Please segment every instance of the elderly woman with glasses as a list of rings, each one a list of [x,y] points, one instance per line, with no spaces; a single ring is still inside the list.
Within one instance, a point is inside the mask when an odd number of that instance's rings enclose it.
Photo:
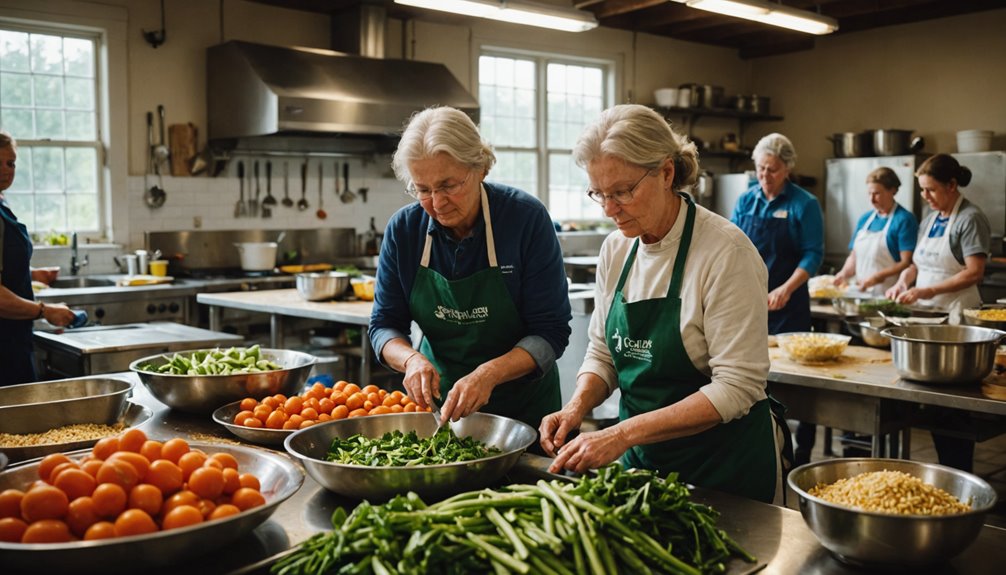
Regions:
[[[695,144],[673,131],[660,115],[641,105],[620,105],[604,111],[599,120],[585,129],[572,151],[576,162],[587,171],[590,187],[587,193],[619,228],[605,239],[599,256],[594,310],[589,329],[589,345],[577,378],[576,393],[563,409],[544,418],[540,427],[542,449],[555,458],[550,470],[586,471],[619,459],[628,467],[655,469],[662,473],[678,472],[683,481],[770,502],[781,484],[776,444],[780,425],[773,419],[765,387],[769,366],[767,339],[767,273],[757,251],[742,231],[723,218],[694,203],[685,193],[695,185],[699,169]],[[618,424],[572,437],[587,415],[616,389],[621,391]]]
[[[442,420],[456,420],[480,410],[521,420],[536,428],[543,416],[562,406],[556,362],[566,348],[570,332],[571,309],[561,251],[551,218],[539,200],[518,189],[484,181],[496,159],[469,116],[450,107],[435,107],[416,114],[407,125],[391,164],[398,178],[407,184],[407,193],[419,200],[399,210],[389,221],[381,250],[370,330],[372,344],[383,364],[405,374],[403,383],[410,396],[424,409],[436,398],[442,399]],[[417,351],[410,340],[410,323],[416,322],[423,336]]]

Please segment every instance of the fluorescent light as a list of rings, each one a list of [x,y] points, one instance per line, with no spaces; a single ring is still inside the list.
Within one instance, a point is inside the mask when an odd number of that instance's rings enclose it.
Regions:
[[[721,14],[745,19],[817,35],[829,34],[838,30],[838,22],[832,18],[811,12],[787,7],[781,4],[758,0],[671,0],[695,8],[705,10]]]
[[[463,15],[498,20],[507,22],[572,32],[581,32],[595,28],[598,24],[591,12],[530,1],[504,0],[395,0],[395,3],[422,8],[445,11]]]

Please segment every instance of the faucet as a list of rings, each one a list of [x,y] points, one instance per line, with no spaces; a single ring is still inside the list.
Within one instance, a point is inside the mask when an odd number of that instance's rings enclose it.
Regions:
[[[82,261],[78,259],[78,240],[76,231],[71,233],[71,248],[70,271],[72,276],[76,276],[80,268],[88,265],[89,261],[88,255],[85,255]]]

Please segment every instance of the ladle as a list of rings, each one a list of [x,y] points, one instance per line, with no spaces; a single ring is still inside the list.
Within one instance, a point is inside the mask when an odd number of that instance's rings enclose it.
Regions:
[[[343,203],[348,203],[353,202],[356,198],[356,194],[350,189],[349,180],[349,163],[345,162],[342,166],[342,171],[344,188],[340,198]],[[336,173],[336,178],[338,178],[338,173]]]
[[[307,178],[308,162],[305,160],[301,167],[301,182],[302,192],[301,199],[297,202],[297,206],[300,211],[304,211],[309,208],[309,204],[306,198]]]
[[[158,105],[159,127],[159,144],[154,148],[154,156],[157,166],[157,173],[161,175],[170,168],[170,153],[166,143],[165,132],[165,110],[163,105]]]
[[[157,172],[159,183],[161,180],[160,172],[155,161],[155,145],[153,139],[153,112],[147,112],[148,144],[148,155],[147,168],[144,175],[144,184],[145,188],[144,199],[146,205],[151,208],[160,208],[164,203],[166,198],[166,194],[161,184],[150,186],[147,183],[148,177],[152,169]]]
[[[323,165],[319,162],[318,166],[319,180],[318,189],[319,201],[319,205],[316,214],[319,219],[323,220],[327,218],[327,212],[323,208]]]
[[[289,194],[289,166],[287,162],[283,162],[284,172],[284,197],[281,203],[285,207],[293,207],[294,203]]]
[[[271,192],[272,170],[272,166],[271,161],[266,161],[266,184],[267,194],[262,203],[263,206],[270,207],[276,206],[278,202],[272,194]]]

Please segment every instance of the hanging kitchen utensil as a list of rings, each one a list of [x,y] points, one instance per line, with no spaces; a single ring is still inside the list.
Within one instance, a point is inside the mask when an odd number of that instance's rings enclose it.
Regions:
[[[319,161],[318,168],[319,180],[318,187],[319,205],[316,214],[319,219],[323,220],[327,218],[327,214],[323,207],[323,164]]]
[[[304,211],[309,208],[309,204],[306,198],[308,163],[306,159],[301,167],[301,184],[302,190],[301,199],[297,202],[297,206],[300,211]]]
[[[334,190],[336,199],[340,199],[340,190],[339,169],[340,165],[337,160],[334,164],[334,179],[333,177],[334,185]]]
[[[349,163],[347,162],[342,165],[343,186],[343,190],[340,198],[343,203],[350,203],[356,199],[356,195],[351,191],[349,183]],[[336,176],[338,179],[338,172]]]
[[[284,197],[282,203],[284,207],[293,207],[294,203],[289,194],[289,166],[288,162],[284,161],[283,165],[284,171]]]
[[[239,218],[244,217],[246,212],[246,207],[244,197],[244,165],[242,161],[237,162],[237,173],[239,181],[239,188],[240,194],[238,202],[235,206],[234,217]]]
[[[159,176],[171,170],[170,160],[170,152],[166,142],[165,129],[165,110],[163,105],[158,105],[157,109],[159,121],[159,143],[155,149],[155,158],[157,165]]]
[[[148,176],[152,170],[157,171],[158,179],[160,183],[160,173],[156,170],[155,153],[155,146],[153,136],[153,112],[147,112],[148,152],[147,163],[144,178],[144,200],[146,205],[151,208],[159,208],[164,204],[166,197],[162,184],[152,186],[148,184]]]
[[[253,217],[258,217],[259,213],[260,182],[259,179],[259,161],[255,160],[253,165],[254,189],[254,195],[251,204],[250,215]]]
[[[272,170],[272,166],[271,161],[266,161],[266,185],[267,193],[266,197],[263,201],[263,205],[271,208],[277,205],[278,201],[274,197],[271,192]]]
[[[368,171],[365,164],[362,166],[364,175],[363,182],[364,185],[358,189],[357,193],[359,194],[362,199],[363,203],[366,203],[369,190],[367,179],[367,175]]]

